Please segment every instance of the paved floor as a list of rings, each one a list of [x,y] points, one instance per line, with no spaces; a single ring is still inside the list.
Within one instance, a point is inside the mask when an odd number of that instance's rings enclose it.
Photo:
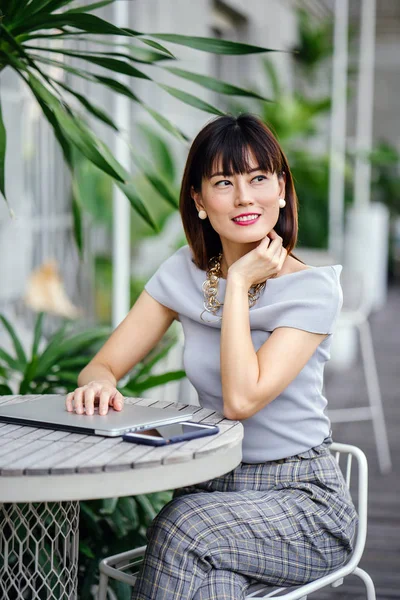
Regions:
[[[379,471],[371,422],[345,423],[338,423],[333,426],[334,441],[354,444],[362,448],[368,457],[370,482],[369,491],[369,525],[366,549],[360,566],[370,574],[376,584],[377,600],[400,599],[400,406],[400,286],[390,288],[386,307],[370,318],[386,419],[393,464],[392,473],[382,476]],[[326,393],[332,407],[361,406],[365,403],[366,391],[361,364],[358,360],[356,365],[350,370],[338,372],[328,372],[326,382]],[[310,598],[352,600],[366,600],[366,594],[360,579],[350,576],[341,587],[314,594]]]

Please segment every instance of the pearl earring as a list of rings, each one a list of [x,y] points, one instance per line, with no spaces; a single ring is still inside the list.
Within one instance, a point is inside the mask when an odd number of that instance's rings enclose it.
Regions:
[[[284,198],[279,198],[279,206],[280,208],[284,208],[286,206],[286,202]]]
[[[198,212],[198,216],[201,220],[205,220],[207,218],[207,214],[205,210],[201,210]]]

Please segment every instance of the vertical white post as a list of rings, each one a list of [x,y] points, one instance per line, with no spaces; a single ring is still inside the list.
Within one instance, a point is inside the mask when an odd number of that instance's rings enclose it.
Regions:
[[[113,193],[113,253],[112,257],[113,267],[112,312],[112,324],[114,328],[123,320],[130,308],[130,204],[118,187],[114,184]],[[130,139],[130,106],[128,98],[120,94],[115,94],[114,119],[121,132],[115,136],[115,154],[116,158],[126,170],[130,171],[130,157],[128,145],[124,138]],[[115,24],[120,27],[128,26],[130,0],[120,0],[115,3]],[[129,87],[129,77],[115,73],[115,78]],[[127,38],[120,37],[120,43]]]
[[[354,188],[354,201],[357,208],[368,206],[370,199],[370,191],[371,168],[369,160],[365,155],[371,151],[372,145],[373,119],[374,73],[376,0],[362,0],[361,13],[361,25],[360,38],[358,92],[357,107],[356,150]]]
[[[336,0],[334,16],[334,41],[332,87],[332,103],[330,129],[331,129],[330,140],[329,191],[329,238],[328,245],[329,253],[337,259],[341,260],[343,249],[344,227],[344,198],[346,127],[347,93],[348,38],[348,0]]]

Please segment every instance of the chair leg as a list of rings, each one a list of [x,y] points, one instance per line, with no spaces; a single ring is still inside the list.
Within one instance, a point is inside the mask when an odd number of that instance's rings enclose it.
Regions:
[[[107,600],[108,577],[108,576],[102,572],[100,572],[99,584],[98,591],[98,600]]]
[[[367,600],[376,600],[376,596],[374,584],[369,574],[362,569],[361,570],[358,566],[352,573],[354,575],[358,576],[364,583],[366,588],[367,594]]]
[[[360,334],[360,343],[365,377],[370,405],[375,438],[380,469],[382,473],[389,473],[392,467],[387,432],[384,417],[382,401],[373,345],[371,331],[369,322],[366,320],[358,326]]]

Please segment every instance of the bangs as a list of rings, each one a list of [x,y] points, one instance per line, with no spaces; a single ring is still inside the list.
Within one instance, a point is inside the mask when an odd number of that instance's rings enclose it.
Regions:
[[[204,271],[208,270],[210,260],[222,251],[222,242],[218,233],[213,227],[209,219],[199,219],[198,207],[192,191],[201,193],[203,180],[209,180],[211,176],[222,171],[224,176],[242,175],[246,174],[256,167],[265,172],[282,177],[285,173],[285,193],[286,207],[280,210],[275,230],[283,240],[283,244],[289,255],[296,245],[298,224],[297,213],[297,199],[289,166],[282,148],[270,129],[257,116],[245,113],[238,116],[226,115],[218,117],[207,123],[195,138],[190,148],[183,175],[180,194],[179,207],[186,238],[193,254],[193,261],[196,266]]]
[[[232,127],[226,128],[217,135],[208,137],[205,141],[201,154],[202,158],[201,165],[201,178],[209,179],[215,172],[221,172],[228,177],[234,174],[244,174],[249,172],[256,166],[267,173],[280,173],[282,169],[282,159],[280,151],[263,130],[255,132],[238,124],[233,124]]]

